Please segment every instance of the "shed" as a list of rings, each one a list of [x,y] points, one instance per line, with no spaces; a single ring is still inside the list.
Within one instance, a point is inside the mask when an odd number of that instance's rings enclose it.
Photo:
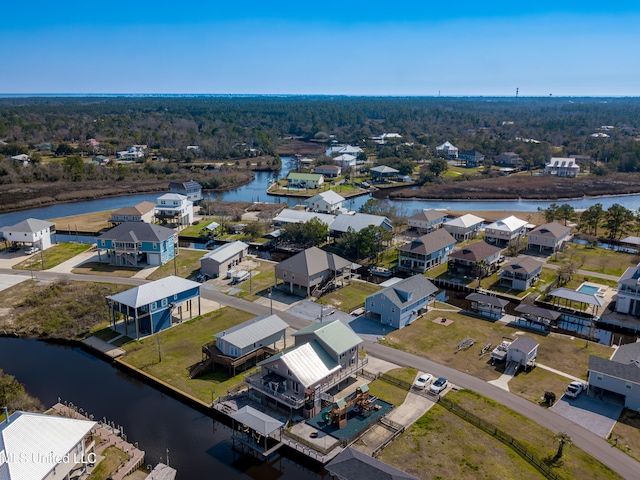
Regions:
[[[516,361],[521,368],[530,368],[535,365],[535,360],[539,343],[528,337],[519,337],[507,347],[507,364],[512,361]]]

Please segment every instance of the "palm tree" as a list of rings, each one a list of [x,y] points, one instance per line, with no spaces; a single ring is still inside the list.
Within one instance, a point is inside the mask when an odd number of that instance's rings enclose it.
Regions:
[[[474,273],[478,278],[478,288],[481,288],[481,284],[482,278],[486,275],[487,271],[487,264],[485,260],[480,260],[476,262],[475,262],[473,266],[473,269]]]
[[[558,442],[558,449],[556,454],[554,458],[556,460],[560,459],[563,455],[563,450],[565,445],[570,446],[572,443],[572,439],[567,433],[563,432],[558,432],[554,437],[554,441]]]

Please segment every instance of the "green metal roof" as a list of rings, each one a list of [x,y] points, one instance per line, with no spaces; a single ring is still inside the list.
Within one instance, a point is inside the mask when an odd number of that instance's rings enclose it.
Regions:
[[[358,345],[363,341],[359,336],[354,333],[352,329],[338,320],[315,323],[301,329],[294,333],[293,336],[299,336],[313,334],[329,348],[338,354],[343,353],[352,348]]]
[[[292,172],[288,175],[287,179],[300,180],[313,180],[311,181],[317,180],[320,178],[324,178],[322,174],[300,173]]]

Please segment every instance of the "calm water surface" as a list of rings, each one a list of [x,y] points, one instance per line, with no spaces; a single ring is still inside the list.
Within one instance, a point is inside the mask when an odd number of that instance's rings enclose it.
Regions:
[[[59,397],[81,407],[98,419],[105,417],[117,425],[122,425],[129,441],[137,441],[146,454],[146,464],[156,464],[161,458],[166,461],[166,450],[169,449],[170,465],[178,470],[178,479],[187,480],[214,478],[218,480],[235,479],[320,479],[323,475],[281,455],[269,463],[260,463],[251,457],[237,454],[231,448],[230,429],[222,424],[114,368],[109,364],[77,348],[49,344],[33,340],[0,338],[0,369],[14,376],[25,385],[29,393],[39,398],[46,407],[57,402]]]

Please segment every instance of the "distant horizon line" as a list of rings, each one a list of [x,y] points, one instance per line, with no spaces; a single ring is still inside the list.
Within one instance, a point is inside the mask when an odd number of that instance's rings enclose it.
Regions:
[[[640,98],[640,95],[523,95],[484,95],[480,94],[470,95],[435,95],[387,94],[334,94],[312,93],[283,94],[267,93],[166,93],[0,93],[0,98],[116,98],[120,97],[127,98],[143,98],[150,97],[155,98],[172,97],[177,98],[200,97],[220,97],[224,98],[241,97],[318,97],[370,98],[489,98],[512,99],[576,98],[605,99],[609,98],[622,99],[631,99]]]

